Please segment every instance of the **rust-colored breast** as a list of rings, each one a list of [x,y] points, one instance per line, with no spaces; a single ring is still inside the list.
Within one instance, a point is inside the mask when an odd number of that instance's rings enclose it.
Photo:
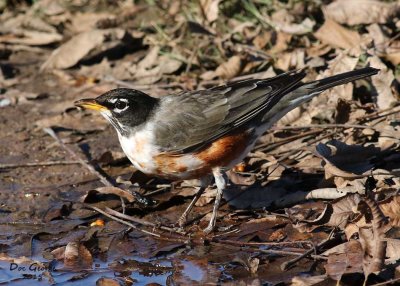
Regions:
[[[233,161],[242,155],[252,140],[252,135],[247,132],[243,132],[243,133],[227,135],[215,141],[208,147],[194,155],[196,157],[205,162],[205,163],[213,168],[216,167],[222,167],[227,166]]]
[[[185,165],[180,162],[183,157],[182,155],[172,155],[167,153],[163,153],[154,157],[155,162],[157,166],[157,171],[160,173],[178,173],[185,172],[188,170],[188,166]]]
[[[231,162],[240,157],[243,156],[249,144],[251,144],[254,139],[251,133],[245,132],[244,133],[232,134],[225,136],[215,141],[211,144],[196,153],[188,154],[182,154],[178,155],[165,153],[155,156],[154,160],[157,166],[157,173],[156,175],[172,179],[185,179],[200,178],[211,173],[213,168],[218,167],[224,167],[229,166]],[[197,164],[192,162],[194,161],[199,163]]]

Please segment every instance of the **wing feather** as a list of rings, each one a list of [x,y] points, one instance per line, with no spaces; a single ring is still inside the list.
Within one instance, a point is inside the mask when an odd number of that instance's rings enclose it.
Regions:
[[[160,107],[155,116],[155,131],[156,144],[164,151],[179,153],[198,150],[217,139],[247,124],[254,125],[285,95],[298,87],[305,75],[304,71],[295,71],[283,74],[273,78],[262,80],[247,80],[229,84],[211,89],[184,93],[167,96],[161,99]]]

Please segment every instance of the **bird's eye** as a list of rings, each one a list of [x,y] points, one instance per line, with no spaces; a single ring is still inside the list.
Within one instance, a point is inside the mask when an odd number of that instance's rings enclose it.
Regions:
[[[120,110],[124,110],[127,106],[127,102],[119,100],[118,99],[115,103],[115,108]]]

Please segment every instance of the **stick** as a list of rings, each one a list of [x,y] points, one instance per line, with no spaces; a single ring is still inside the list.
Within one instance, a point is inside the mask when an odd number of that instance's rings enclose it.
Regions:
[[[179,233],[180,234],[184,234],[184,232],[182,231],[177,230],[164,226],[158,226],[155,224],[151,222],[138,218],[130,216],[124,214],[107,207],[106,206],[105,211],[108,213],[116,217],[138,223],[139,224],[146,226],[149,226],[155,228],[159,228],[166,231]]]
[[[0,164],[0,169],[7,169],[25,167],[32,167],[49,166],[60,165],[64,165],[81,164],[81,162],[79,161],[44,161],[40,162],[34,162],[20,163]]]
[[[66,145],[62,141],[51,128],[43,128],[44,132],[45,132],[49,135],[65,150],[75,159],[83,166],[87,169],[93,174],[98,177],[102,184],[109,187],[113,187],[114,185],[112,182],[102,175],[91,165],[84,160],[79,157],[73,150]]]
[[[129,226],[130,227],[136,230],[152,236],[159,238],[161,237],[161,235],[156,233],[152,232],[139,228],[136,226],[130,223],[116,217],[96,207],[84,203],[85,206],[94,210],[116,221]]]
[[[293,259],[285,262],[281,264],[281,270],[284,271],[288,270],[288,269],[299,261],[315,252],[315,255],[318,249],[318,248],[322,247],[331,241],[335,228],[334,228],[328,237],[328,238],[323,241],[315,246],[315,247],[310,249],[300,256]]]
[[[112,182],[107,178],[101,174],[91,165],[84,160],[79,157],[74,151],[65,144],[64,143],[51,128],[43,128],[44,132],[45,132],[50,135],[53,139],[55,139],[58,144],[65,150],[83,166],[88,169],[91,173],[98,177],[102,184],[108,187],[113,187],[115,186],[114,182]],[[126,206],[123,198],[121,196],[120,199],[124,214],[125,212]],[[135,193],[137,192],[132,191],[133,195],[136,195],[136,197],[142,197],[139,195]]]

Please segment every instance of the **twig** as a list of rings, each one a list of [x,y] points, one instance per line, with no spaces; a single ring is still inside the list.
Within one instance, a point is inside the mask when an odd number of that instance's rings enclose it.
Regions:
[[[393,283],[398,282],[400,281],[400,278],[396,278],[394,279],[393,279],[386,281],[371,285],[372,286],[379,286],[388,285]]]
[[[51,128],[43,128],[44,132],[45,132],[49,135],[65,150],[75,159],[83,166],[87,169],[93,174],[99,178],[103,185],[110,187],[114,186],[114,184],[107,179],[107,178],[102,175],[91,165],[84,160],[79,157],[74,151],[65,144],[62,141]]]
[[[114,183],[109,180],[104,176],[98,172],[95,168],[84,160],[79,157],[74,151],[65,144],[64,143],[51,128],[43,128],[44,132],[48,134],[65,150],[83,166],[87,169],[93,174],[98,177],[102,184],[108,187],[115,187]],[[121,203],[123,210],[124,213],[126,208],[124,200],[122,197],[120,197]]]
[[[20,163],[0,164],[0,169],[7,169],[25,167],[38,167],[45,166],[62,165],[81,164],[81,162],[79,161],[63,161],[59,160],[61,161],[50,161],[34,162]]]
[[[287,143],[291,143],[295,140],[305,137],[318,134],[322,132],[322,130],[314,130],[306,132],[299,134],[297,134],[293,136],[290,136],[281,140],[274,142],[268,142],[262,143],[257,146],[255,146],[255,150],[263,152],[268,152],[266,151],[271,150]]]
[[[310,249],[300,256],[296,258],[285,262],[281,264],[281,270],[284,271],[288,270],[288,269],[299,261],[306,257],[310,255],[314,252],[316,254],[317,250],[325,245],[329,242],[331,241],[335,229],[333,229],[327,239],[318,244],[313,248]]]
[[[184,232],[182,231],[177,230],[164,226],[159,226],[151,222],[138,218],[130,216],[124,214],[107,207],[106,206],[105,211],[108,213],[116,217],[138,223],[139,224],[152,227],[155,228],[159,228],[166,231],[179,233],[180,234],[184,234]]]
[[[337,132],[330,132],[320,137],[310,141],[306,142],[298,147],[288,152],[283,156],[272,162],[269,162],[265,164],[264,165],[265,168],[276,164],[281,162],[289,158],[289,157],[302,150],[301,148],[314,144],[319,141],[326,138],[331,136],[335,134]],[[267,159],[266,156],[265,159]]]
[[[156,233],[152,232],[139,228],[136,226],[126,221],[112,215],[96,207],[89,205],[91,204],[86,204],[84,203],[83,205],[96,211],[110,218],[115,221],[119,222],[128,226],[136,230],[152,236],[159,238],[161,237],[161,235]]]
[[[304,244],[308,244],[313,245],[313,243],[309,241],[294,241],[274,242],[245,242],[232,240],[218,239],[213,238],[212,242],[213,241],[216,241],[220,243],[225,243],[233,245],[250,246],[280,246],[285,245]]]
[[[386,109],[374,112],[358,118],[355,120],[359,121],[368,120],[373,120],[378,118],[387,116],[400,112],[400,106],[393,106],[393,107]],[[386,114],[380,114],[383,113],[384,113]],[[387,113],[384,112],[389,112]]]

